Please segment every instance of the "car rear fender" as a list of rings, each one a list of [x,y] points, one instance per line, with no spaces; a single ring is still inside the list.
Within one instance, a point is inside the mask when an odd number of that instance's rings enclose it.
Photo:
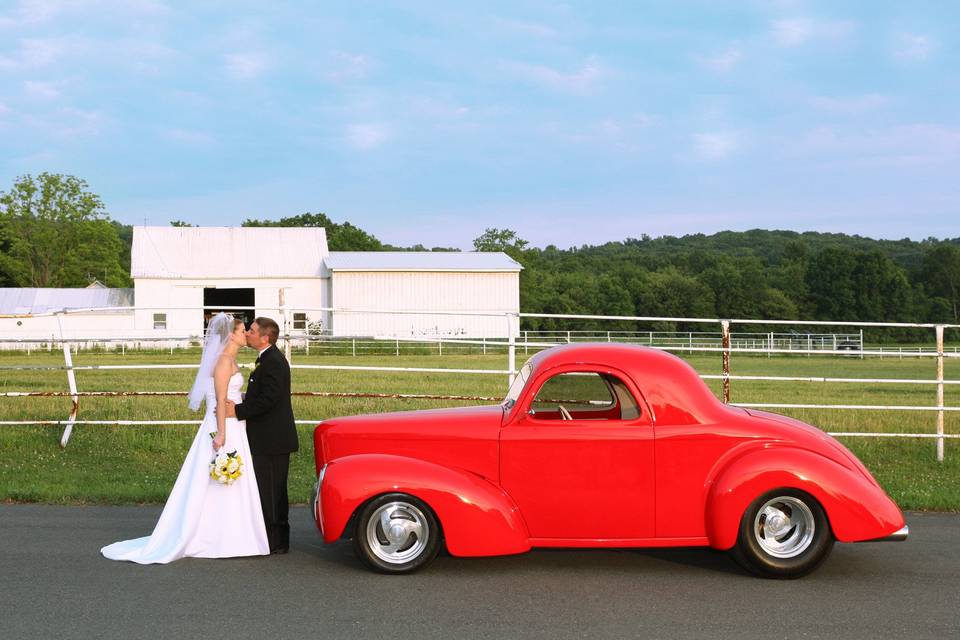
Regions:
[[[524,552],[530,549],[528,530],[516,505],[498,486],[473,473],[403,456],[379,454],[359,454],[339,458],[328,463],[321,488],[320,505],[324,540],[329,543],[353,532],[344,530],[353,515],[370,499],[386,493],[406,493],[421,499],[433,510],[440,522],[449,553],[459,556],[501,555]]]
[[[705,519],[706,529],[711,548],[730,549],[736,542],[742,516],[752,501],[768,491],[779,488],[794,488],[807,492],[817,500],[825,510],[834,535],[840,542],[853,542],[880,538],[893,534],[905,524],[900,510],[881,488],[868,481],[862,474],[814,452],[796,447],[768,444],[748,451],[728,461],[708,484]]]

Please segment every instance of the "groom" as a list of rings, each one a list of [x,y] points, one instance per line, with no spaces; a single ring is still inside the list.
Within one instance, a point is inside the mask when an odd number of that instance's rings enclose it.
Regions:
[[[278,554],[289,552],[289,535],[287,483],[290,453],[298,451],[298,440],[291,403],[290,367],[285,357],[275,345],[279,335],[279,326],[271,318],[257,317],[246,333],[247,346],[259,352],[254,371],[250,375],[246,394],[242,403],[237,404],[227,401],[227,416],[245,421],[271,553]]]

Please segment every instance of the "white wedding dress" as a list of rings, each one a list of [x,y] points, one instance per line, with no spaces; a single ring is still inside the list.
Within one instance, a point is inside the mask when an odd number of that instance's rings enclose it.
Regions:
[[[212,377],[205,395],[206,413],[153,533],[147,537],[118,542],[100,549],[107,559],[132,561],[141,564],[168,563],[183,557],[216,558],[261,555],[269,555],[270,551],[244,422],[231,418],[226,418],[226,436],[224,450],[230,452],[236,450],[243,462],[242,474],[232,485],[222,485],[210,478],[209,465],[214,455],[210,433],[218,430],[213,408],[217,405]],[[237,403],[241,402],[242,375],[237,371],[229,380],[227,398]]]

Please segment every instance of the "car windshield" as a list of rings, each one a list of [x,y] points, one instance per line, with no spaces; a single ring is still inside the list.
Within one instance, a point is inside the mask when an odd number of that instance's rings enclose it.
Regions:
[[[516,402],[524,386],[530,375],[532,365],[528,362],[521,368],[513,382],[502,404],[506,410],[510,410]]]

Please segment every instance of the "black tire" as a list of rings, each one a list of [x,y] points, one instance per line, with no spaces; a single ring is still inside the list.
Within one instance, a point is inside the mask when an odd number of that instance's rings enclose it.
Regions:
[[[752,502],[742,516],[736,544],[732,551],[733,558],[748,571],[764,577],[785,579],[798,578],[811,572],[827,558],[833,547],[835,540],[825,512],[817,500],[805,492],[789,488],[781,488],[764,493]],[[767,526],[767,518],[776,529]],[[787,521],[782,520],[780,516],[788,516]]]
[[[408,494],[393,493],[379,496],[364,505],[357,516],[353,532],[353,544],[356,554],[373,569],[382,573],[395,574],[410,573],[429,563],[438,553],[441,534],[439,523],[432,510],[421,500]],[[388,522],[388,531],[384,527],[384,519]]]

